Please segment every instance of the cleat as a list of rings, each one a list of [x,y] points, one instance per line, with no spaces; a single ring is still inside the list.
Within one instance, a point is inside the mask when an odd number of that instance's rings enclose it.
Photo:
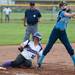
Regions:
[[[2,67],[0,67],[0,70],[8,70],[6,68]]]

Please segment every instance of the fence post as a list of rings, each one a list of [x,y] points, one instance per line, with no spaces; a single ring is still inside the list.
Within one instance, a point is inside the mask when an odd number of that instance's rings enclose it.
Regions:
[[[1,5],[1,24],[3,21],[3,10]]]

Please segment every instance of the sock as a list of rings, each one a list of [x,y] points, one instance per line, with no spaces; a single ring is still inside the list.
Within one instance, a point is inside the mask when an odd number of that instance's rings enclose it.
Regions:
[[[9,62],[5,62],[3,65],[2,63],[2,67],[11,67],[11,61],[7,61]]]
[[[38,61],[38,64],[42,64],[45,57],[43,54],[42,57],[41,55]]]
[[[74,64],[75,66],[75,55],[73,55],[71,56]]]

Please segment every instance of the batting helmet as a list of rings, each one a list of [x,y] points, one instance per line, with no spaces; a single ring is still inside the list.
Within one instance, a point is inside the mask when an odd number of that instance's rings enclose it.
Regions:
[[[41,34],[39,32],[35,32],[37,33],[34,33],[33,37],[37,37],[40,41],[42,39]]]

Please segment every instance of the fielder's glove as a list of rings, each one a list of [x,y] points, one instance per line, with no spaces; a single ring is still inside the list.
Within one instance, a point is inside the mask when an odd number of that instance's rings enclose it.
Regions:
[[[71,9],[69,8],[65,10],[67,11],[65,12],[71,13]]]
[[[17,48],[19,49],[18,50],[21,52],[23,51],[23,47],[21,46]]]
[[[37,68],[41,68],[41,64],[39,63],[38,62]]]
[[[28,25],[24,24],[24,28],[25,27]]]

